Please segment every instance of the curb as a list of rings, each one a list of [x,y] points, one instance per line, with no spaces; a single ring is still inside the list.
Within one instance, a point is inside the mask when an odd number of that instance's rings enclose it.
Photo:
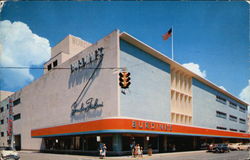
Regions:
[[[153,156],[149,156],[146,154],[144,154],[143,157],[137,157],[135,158],[130,155],[124,156],[105,157],[104,160],[122,160],[120,159],[125,160],[137,160],[148,159],[156,157],[163,157],[163,156],[165,157],[174,155],[187,154],[192,154],[205,153],[206,151],[207,150],[203,150],[199,151],[193,151],[177,152],[161,153],[156,153],[151,155]],[[74,156],[78,157],[83,160],[88,159],[88,160],[93,159],[101,159],[97,156],[93,156],[77,155],[70,155],[66,154],[69,156]],[[17,151],[20,153],[39,153],[41,152],[31,151]],[[62,154],[57,154],[60,155]],[[43,154],[42,152],[41,154]]]
[[[149,156],[146,154],[145,153],[141,159],[141,157],[139,158],[134,158],[131,156],[125,156],[111,157],[107,157],[104,159],[113,159],[111,160],[120,159],[127,159],[131,160],[138,159],[138,160],[143,159],[147,159],[155,157],[160,157],[165,156],[163,157],[175,155],[185,154],[204,153],[206,152],[206,150],[202,150],[200,151],[192,151],[178,152],[162,153],[156,153],[151,155],[153,156]]]

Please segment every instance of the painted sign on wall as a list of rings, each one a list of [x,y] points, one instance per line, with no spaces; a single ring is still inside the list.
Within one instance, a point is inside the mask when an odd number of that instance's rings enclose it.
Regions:
[[[95,110],[98,108],[103,107],[103,102],[100,102],[98,98],[90,98],[85,101],[86,102],[81,102],[81,100],[85,94],[84,93],[86,92],[86,88],[92,83],[90,83],[91,79],[93,82],[94,78],[93,77],[98,69],[100,69],[99,66],[101,65],[104,55],[103,50],[104,48],[102,47],[100,47],[94,51],[94,53],[88,55],[86,59],[86,57],[79,60],[73,64],[71,64],[71,73],[72,73],[82,68],[85,68],[93,63],[97,63],[91,75],[88,79],[80,94],[74,103],[72,104],[71,109],[71,116],[73,116],[77,113],[82,113],[82,112],[86,113],[90,111],[88,110]],[[85,60],[88,59],[88,61]]]
[[[96,97],[95,99],[93,98],[88,98],[90,99],[86,100],[86,102],[82,102],[81,105],[81,107],[79,108],[76,107],[79,105],[74,104],[76,105],[72,105],[72,110],[71,115],[73,116],[76,114],[74,113],[81,112],[87,112],[92,109],[96,109],[100,107],[103,107],[103,102],[99,103],[99,101]]]
[[[78,70],[83,68],[87,68],[91,63],[92,65],[92,63],[97,61],[103,57],[103,49],[105,48],[101,47],[97,49],[94,52],[90,53],[86,56],[80,59],[74,63],[70,65],[71,70],[71,74],[72,73]]]

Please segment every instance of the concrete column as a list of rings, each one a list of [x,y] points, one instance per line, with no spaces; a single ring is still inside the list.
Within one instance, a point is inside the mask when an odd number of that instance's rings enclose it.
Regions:
[[[166,152],[167,152],[167,135],[164,135],[163,142],[163,151]]]
[[[144,137],[144,146],[143,147],[146,151],[148,148],[148,139],[147,141],[146,137]]]
[[[197,141],[197,137],[193,137],[193,149],[196,149]]]
[[[85,137],[81,137],[82,139],[82,151],[85,151],[85,148],[84,147],[86,142]]]
[[[113,136],[113,151],[118,152],[122,151],[122,136],[117,134],[116,134],[114,135]]]
[[[46,148],[45,143],[45,139],[43,138],[42,137],[40,150],[45,150]],[[21,146],[21,144],[19,144],[18,140],[15,139],[15,146],[16,144],[15,148],[17,146]]]

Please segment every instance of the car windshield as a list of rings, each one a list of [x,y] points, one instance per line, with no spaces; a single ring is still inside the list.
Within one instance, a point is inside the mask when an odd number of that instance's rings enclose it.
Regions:
[[[0,150],[13,150],[13,148],[11,147],[1,147]]]

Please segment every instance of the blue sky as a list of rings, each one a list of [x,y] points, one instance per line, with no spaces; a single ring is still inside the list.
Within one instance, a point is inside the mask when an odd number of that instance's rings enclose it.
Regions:
[[[245,97],[250,99],[250,97],[246,95],[249,91],[250,76],[249,35],[249,4],[246,2],[165,2],[65,2],[27,2],[6,2],[1,13],[1,20],[8,20],[12,23],[5,26],[11,25],[18,21],[26,24],[32,33],[44,38],[42,43],[46,46],[46,38],[49,42],[51,48],[69,34],[71,34],[93,43],[102,38],[114,30],[119,29],[128,33],[168,56],[171,57],[171,39],[163,41],[162,36],[172,25],[174,28],[174,49],[175,61],[181,64],[188,64],[192,67],[197,63],[199,71],[205,73],[205,78],[219,86],[223,86],[228,91],[238,97],[243,90],[246,89]],[[16,91],[42,75],[43,70],[31,70],[30,75],[34,77],[24,81],[23,84],[10,86],[4,83],[0,86],[2,90],[7,90]],[[31,66],[36,66],[40,63],[25,63]],[[2,72],[3,76],[12,72]],[[45,57],[42,57],[44,62]],[[14,83],[10,80],[9,83]]]

